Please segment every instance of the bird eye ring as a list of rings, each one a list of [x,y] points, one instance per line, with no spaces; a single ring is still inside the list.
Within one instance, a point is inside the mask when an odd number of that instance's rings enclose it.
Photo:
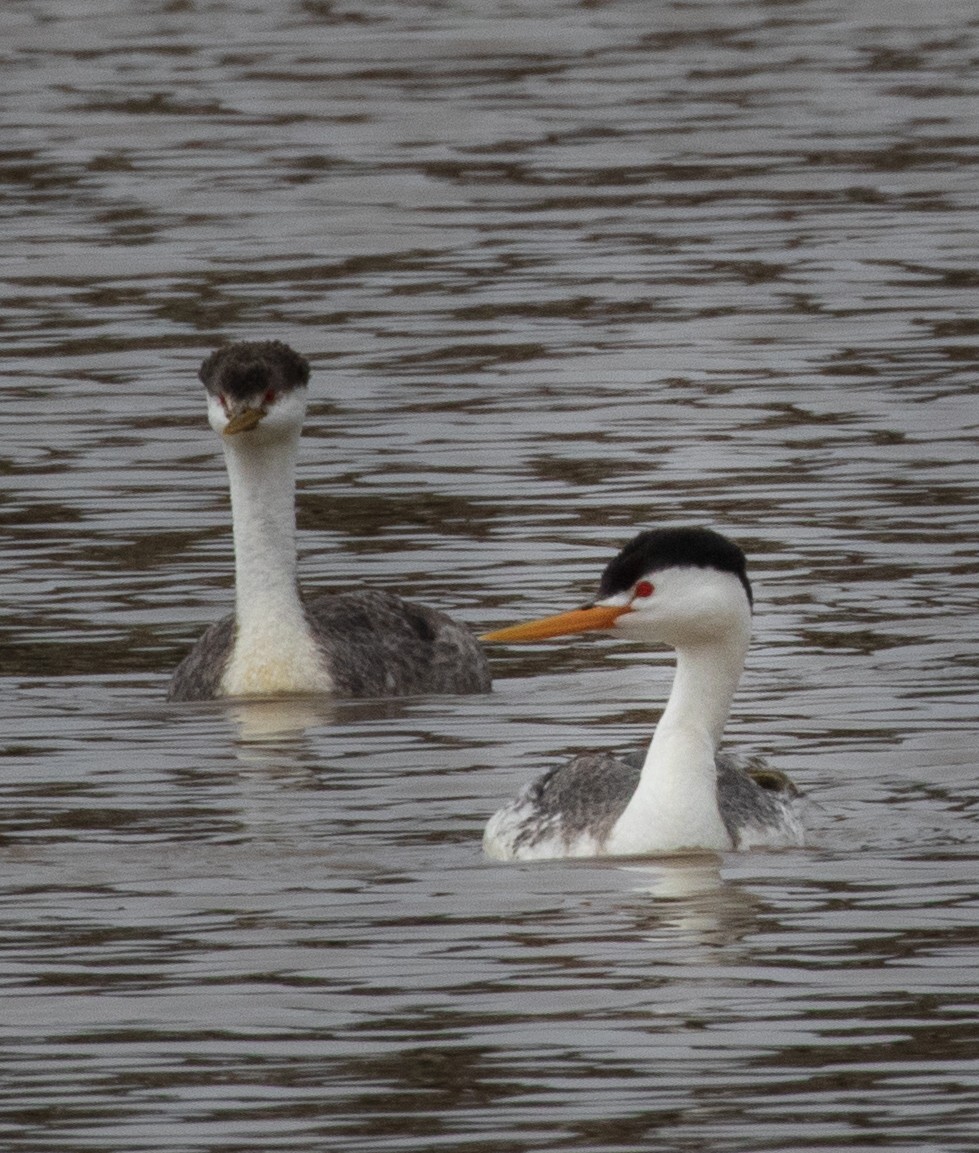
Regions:
[[[654,590],[654,585],[648,581],[644,580],[637,583],[635,587],[634,594],[634,598],[647,598],[653,594]]]

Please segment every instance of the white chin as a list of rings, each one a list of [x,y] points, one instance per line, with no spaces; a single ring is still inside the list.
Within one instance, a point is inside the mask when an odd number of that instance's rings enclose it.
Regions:
[[[223,434],[224,430],[229,422],[229,419],[223,407],[219,401],[209,398],[208,403],[207,412],[209,424],[216,433]]]

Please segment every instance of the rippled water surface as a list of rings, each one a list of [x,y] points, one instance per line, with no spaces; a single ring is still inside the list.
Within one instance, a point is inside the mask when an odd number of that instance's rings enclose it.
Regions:
[[[976,804],[979,18],[970,2],[560,2],[7,0],[0,11],[0,323],[4,349],[0,476],[2,546],[0,1144],[23,1153],[368,1150],[958,1151],[974,1148],[979,1109]],[[527,779],[575,749],[633,747],[648,736],[671,675],[669,657],[598,637],[494,651],[495,693],[474,699],[172,707],[163,702],[168,675],[194,637],[231,604],[229,520],[221,452],[205,422],[196,366],[222,340],[285,338],[315,366],[298,496],[306,587],[384,586],[441,606],[479,629],[581,603],[614,550],[640,526],[709,522],[745,545],[756,587],[756,638],[728,732],[730,746],[766,753],[810,794],[811,845],[803,850],[680,860],[493,866],[479,852],[485,818]]]

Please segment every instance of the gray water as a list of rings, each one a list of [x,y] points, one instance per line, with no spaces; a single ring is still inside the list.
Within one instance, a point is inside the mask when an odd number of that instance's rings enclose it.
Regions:
[[[561,2],[7,0],[0,8],[0,330],[3,336],[0,860],[0,1145],[22,1153],[302,1151],[956,1151],[976,1148],[979,1082],[976,800],[979,16],[971,1]],[[481,858],[480,831],[489,814],[533,775],[578,749],[629,749],[647,739],[670,680],[670,655],[588,637],[493,652],[496,688],[489,698],[167,706],[167,676],[197,635],[232,603],[229,521],[221,451],[205,422],[197,365],[222,340],[278,337],[294,344],[315,366],[298,495],[306,588],[385,587],[439,606],[481,629],[580,604],[617,548],[640,527],[708,522],[747,549],[756,590],[755,639],[727,735],[730,748],[766,754],[810,795],[810,845],[803,850],[670,860],[499,866]]]

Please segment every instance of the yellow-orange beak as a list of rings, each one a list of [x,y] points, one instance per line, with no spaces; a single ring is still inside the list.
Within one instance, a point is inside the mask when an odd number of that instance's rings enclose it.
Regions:
[[[483,634],[479,639],[486,641],[528,641],[548,638],[567,634],[606,629],[612,626],[617,618],[629,610],[630,606],[592,606],[555,615]]]
[[[265,410],[261,408],[245,407],[233,415],[223,430],[223,435],[234,435],[255,428],[259,423],[265,414]]]

